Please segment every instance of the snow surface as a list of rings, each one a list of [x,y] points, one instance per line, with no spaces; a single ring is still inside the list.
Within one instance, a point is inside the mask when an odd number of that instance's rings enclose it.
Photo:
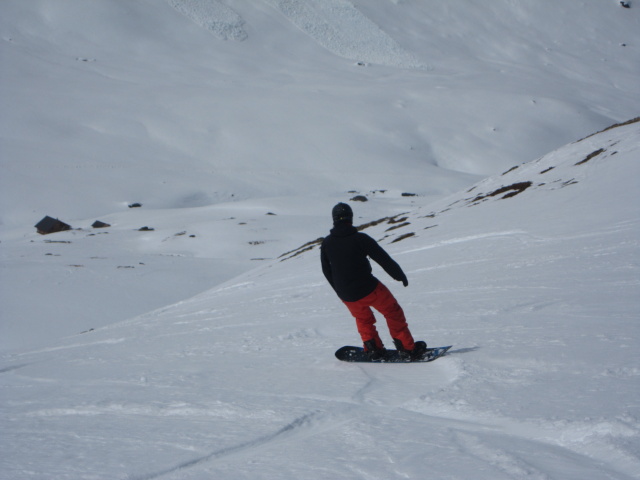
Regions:
[[[640,100],[638,8],[622,9],[616,1],[457,2],[385,0],[349,1],[117,0],[6,0],[0,2],[1,294],[0,352],[0,479],[244,479],[429,478],[640,479],[640,251],[639,122],[603,129],[638,116]],[[406,290],[375,267],[405,308],[414,335],[434,346],[454,344],[450,354],[428,365],[352,365],[333,359],[335,348],[358,342],[354,323],[320,273],[317,239],[329,231],[331,206],[359,194],[369,197],[367,203],[352,202],[358,220],[402,265],[411,283]],[[47,214],[71,224],[75,230],[40,237],[32,226]],[[91,229],[94,219],[113,225],[106,229]]]

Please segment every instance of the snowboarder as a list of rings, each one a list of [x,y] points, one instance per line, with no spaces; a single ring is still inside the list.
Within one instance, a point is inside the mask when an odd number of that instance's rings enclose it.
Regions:
[[[358,231],[353,225],[353,212],[350,206],[344,203],[338,203],[332,210],[334,227],[323,241],[321,247],[321,262],[324,275],[337,294],[355,318],[358,331],[362,339],[365,351],[375,360],[384,357],[385,349],[375,326],[376,319],[370,307],[379,311],[385,318],[396,349],[406,358],[411,359],[421,358],[428,347],[424,341],[414,342],[403,311],[394,296],[385,285],[372,275],[372,270],[368,257],[378,263],[391,277],[407,286],[408,280],[402,269],[374,239],[367,235]]]

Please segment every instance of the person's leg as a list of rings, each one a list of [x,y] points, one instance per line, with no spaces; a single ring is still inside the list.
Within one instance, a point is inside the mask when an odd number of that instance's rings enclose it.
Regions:
[[[384,284],[379,283],[376,289],[373,293],[374,297],[371,305],[382,314],[385,318],[392,338],[401,342],[405,350],[414,350],[414,340],[408,326],[403,310],[389,289]]]
[[[356,321],[357,329],[361,337],[363,344],[368,341],[373,340],[378,349],[382,349],[384,346],[382,341],[380,338],[375,325],[376,321],[375,317],[367,301],[368,297],[355,302],[344,302]]]

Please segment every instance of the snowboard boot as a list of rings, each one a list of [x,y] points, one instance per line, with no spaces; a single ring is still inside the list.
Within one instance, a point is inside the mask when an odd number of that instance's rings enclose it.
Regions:
[[[422,341],[418,341],[414,342],[414,346],[413,350],[409,350],[405,349],[401,341],[397,339],[393,339],[395,345],[401,359],[408,362],[414,361],[423,358],[427,350],[427,346],[426,342]]]
[[[372,361],[379,361],[383,360],[386,354],[386,350],[384,347],[378,348],[375,340],[369,340],[364,343],[364,350]]]

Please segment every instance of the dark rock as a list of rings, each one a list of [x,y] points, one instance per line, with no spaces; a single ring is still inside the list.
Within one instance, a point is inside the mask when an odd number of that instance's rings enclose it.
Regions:
[[[62,231],[66,231],[71,229],[71,226],[57,219],[47,216],[45,216],[42,220],[35,225],[38,233],[42,235],[45,235]]]

